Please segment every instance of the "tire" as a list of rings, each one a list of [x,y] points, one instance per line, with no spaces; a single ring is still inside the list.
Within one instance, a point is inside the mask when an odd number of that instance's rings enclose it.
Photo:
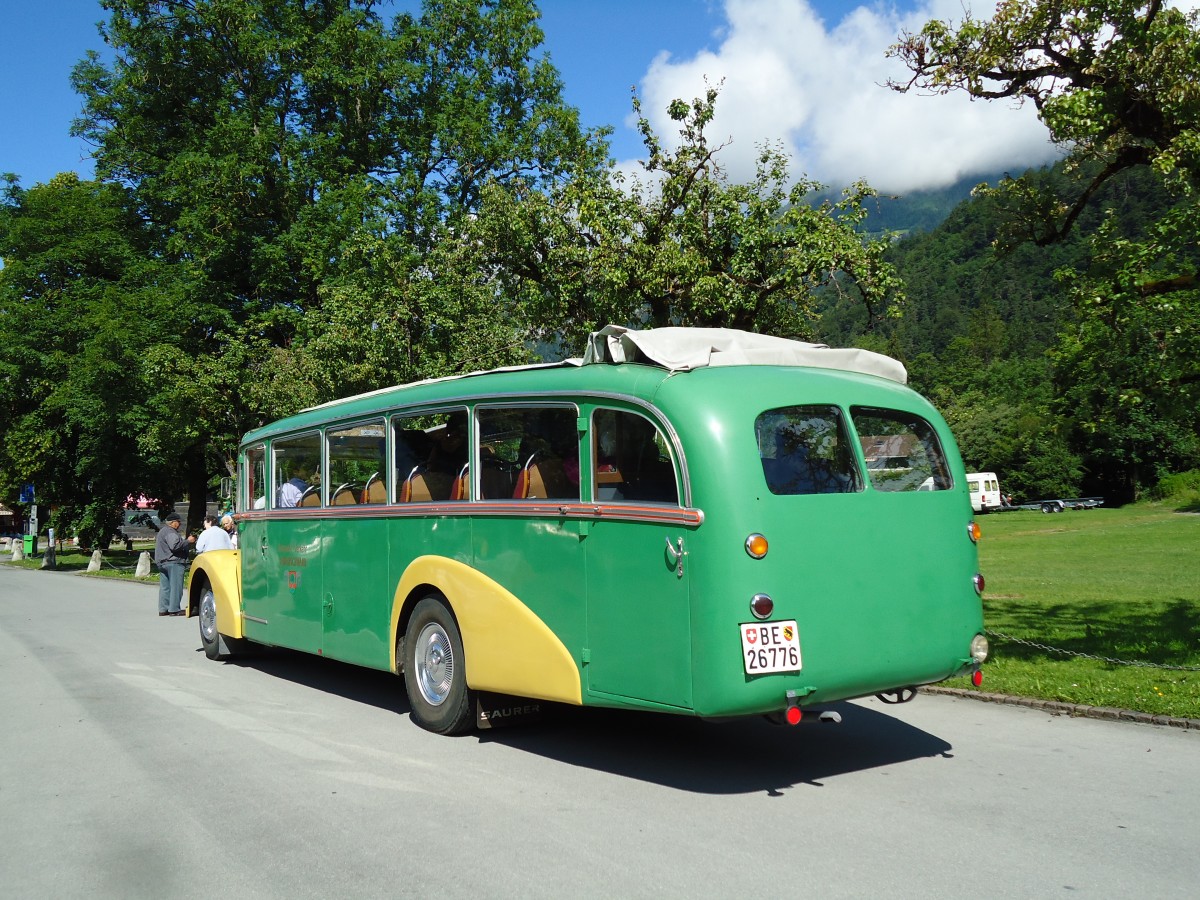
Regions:
[[[467,688],[465,677],[465,658],[460,631],[454,618],[443,599],[435,594],[418,601],[412,614],[404,640],[404,678],[413,719],[423,728],[439,734],[461,734],[474,726],[474,693]]]
[[[222,655],[222,640],[217,628],[215,601],[215,597],[211,586],[206,584],[201,593],[198,606],[198,614],[200,637],[203,648],[207,657],[214,660],[220,659]]]

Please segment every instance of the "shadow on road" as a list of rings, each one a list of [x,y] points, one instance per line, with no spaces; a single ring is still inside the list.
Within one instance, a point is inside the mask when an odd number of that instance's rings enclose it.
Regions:
[[[819,786],[842,774],[894,765],[915,759],[952,756],[949,742],[883,713],[857,704],[841,703],[824,707],[841,713],[842,724],[805,723],[795,727],[774,725],[759,717],[716,723],[683,716],[598,708],[578,708],[550,704],[540,722],[474,733],[463,738],[498,744],[565,763],[687,791],[710,794],[764,793],[775,795],[797,785]],[[407,716],[409,708],[401,680],[389,674],[289,651],[264,648],[230,660],[230,664],[246,666],[291,682],[402,715],[396,727],[417,727]]]
[[[843,720],[840,725],[815,723],[792,727],[774,725],[759,717],[715,723],[688,717],[608,709],[560,708],[542,724],[482,733],[482,739],[561,761],[692,792],[712,794],[777,793],[799,784],[822,786],[825,781],[842,774],[897,764],[912,759],[951,755],[951,744],[897,719],[854,704],[832,704]]]

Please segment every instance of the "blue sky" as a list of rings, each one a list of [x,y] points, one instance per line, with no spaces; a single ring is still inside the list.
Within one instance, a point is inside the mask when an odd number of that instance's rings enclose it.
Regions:
[[[964,0],[900,0],[860,3],[831,0],[541,0],[545,48],[562,75],[568,102],[579,109],[585,126],[612,125],[614,154],[630,168],[642,147],[629,119],[631,86],[637,86],[647,113],[665,138],[674,132],[663,111],[673,97],[692,98],[703,93],[706,79],[723,85],[710,137],[728,144],[720,156],[731,178],[749,178],[758,146],[767,141],[791,155],[794,170],[838,187],[860,177],[885,190],[900,192],[950,183],[959,177],[1046,162],[1054,153],[1030,109],[970,102],[963,97],[899,96],[879,86],[894,71],[883,54],[902,28],[916,29],[930,17],[961,18]],[[97,0],[0,0],[0,172],[16,172],[24,186],[46,181],[59,171],[92,172],[87,145],[69,136],[70,121],[79,113],[79,99],[69,86],[69,71],[88,49],[104,50],[94,24],[105,16]],[[972,0],[976,14],[989,14],[994,0]]]

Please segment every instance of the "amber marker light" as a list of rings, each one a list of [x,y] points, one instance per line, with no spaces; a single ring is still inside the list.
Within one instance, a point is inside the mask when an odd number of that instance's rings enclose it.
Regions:
[[[768,549],[768,543],[766,537],[758,533],[753,533],[746,538],[745,546],[746,552],[753,558],[760,559],[766,556]]]
[[[968,533],[971,540],[976,543],[980,540],[982,532],[979,524],[975,521],[971,521],[967,527]]]

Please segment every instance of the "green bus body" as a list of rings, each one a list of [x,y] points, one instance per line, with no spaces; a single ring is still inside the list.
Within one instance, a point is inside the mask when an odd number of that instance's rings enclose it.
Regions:
[[[810,367],[744,365],[671,373],[657,366],[629,363],[501,371],[394,388],[309,410],[245,435],[238,507],[239,550],[198,556],[189,588],[193,613],[208,590],[222,651],[237,638],[310,652],[372,668],[399,672],[409,618],[418,602],[431,595],[446,603],[462,632],[468,688],[585,705],[651,709],[710,717],[767,714],[930,683],[979,669],[971,644],[983,630],[977,556],[963,466],[949,430],[932,405],[907,387],[877,376]],[[768,485],[755,428],[765,410],[825,408],[846,424],[874,409],[895,412],[929,423],[944,454],[946,490],[875,489],[862,435],[849,437],[856,489],[834,493],[775,494]],[[330,481],[321,507],[255,509],[247,455],[259,447],[266,461],[283,438],[381,420],[386,423],[387,502],[333,505]],[[480,498],[483,462],[477,429],[489,409],[566,405],[576,423],[580,474],[578,499]],[[466,408],[471,425],[469,500],[402,502],[394,417]],[[670,452],[678,496],[676,502],[613,502],[599,496],[596,410],[635,414],[654,422]],[[766,622],[795,621],[800,635],[798,670],[749,674],[739,629],[758,620],[750,607],[757,594],[774,602]],[[750,535],[763,535],[770,548],[761,559],[746,551]]]

